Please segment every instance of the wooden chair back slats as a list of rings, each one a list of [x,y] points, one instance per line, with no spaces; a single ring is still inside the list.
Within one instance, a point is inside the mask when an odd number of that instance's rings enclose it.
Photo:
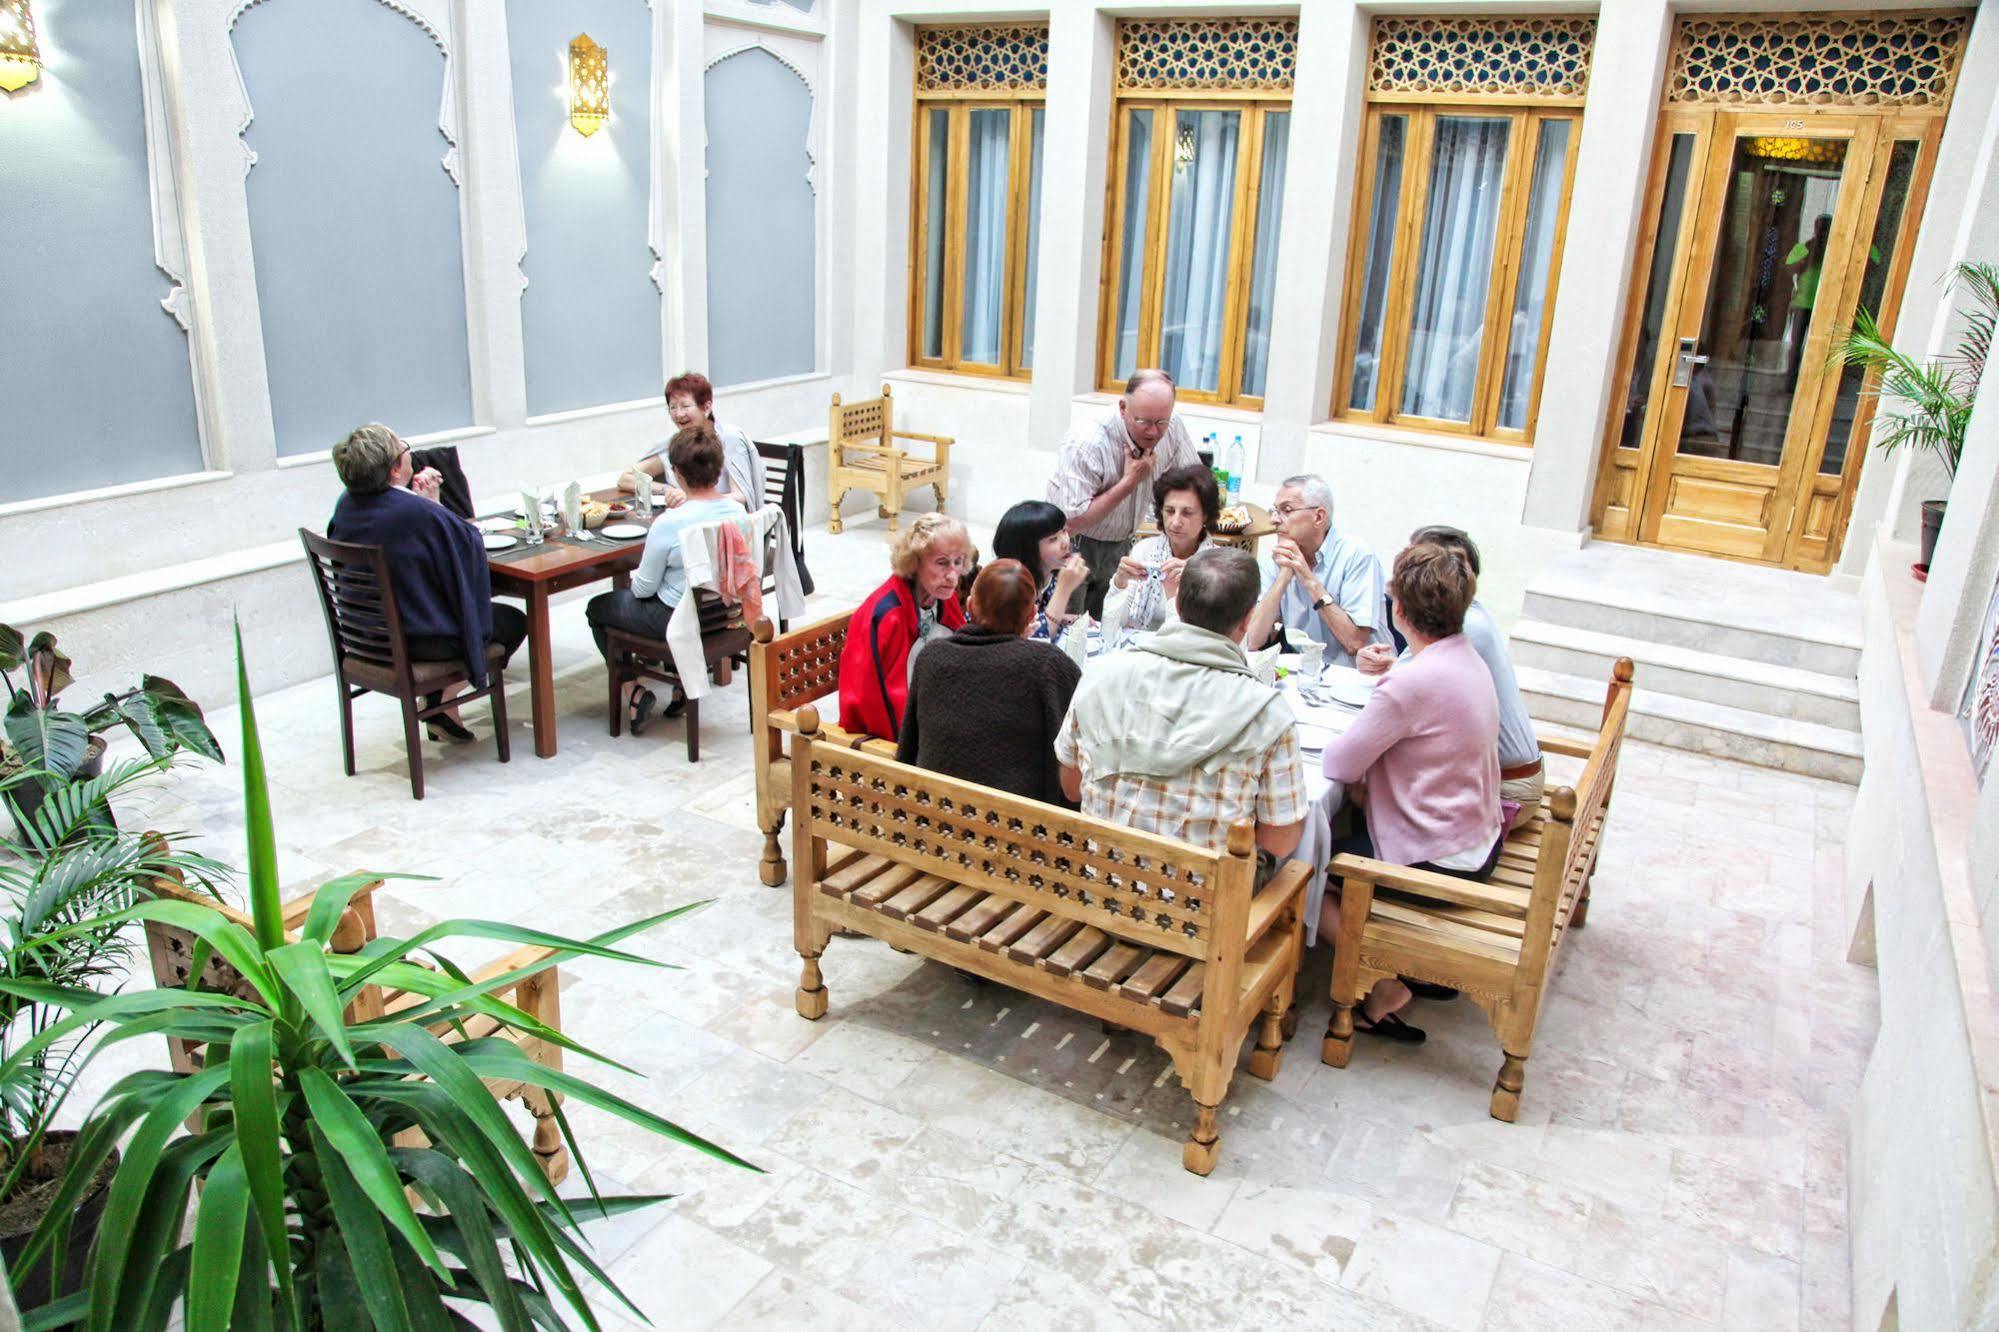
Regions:
[[[898,531],[901,508],[909,492],[930,486],[939,512],[946,510],[952,437],[897,431],[894,424],[891,390],[885,383],[879,398],[844,404],[839,394],[832,396],[828,417],[828,532],[836,534],[843,530],[841,503],[850,490],[859,490],[876,496],[879,514],[888,519],[890,532]],[[932,456],[921,457],[899,441],[928,441]]]
[[[828,749],[801,739],[793,763],[794,811],[809,835],[894,860],[1165,952],[1206,960],[1215,946],[1217,919],[1229,890],[1246,896],[1249,883],[1229,889],[1225,854],[1197,852],[1181,844],[923,771],[862,750]]]

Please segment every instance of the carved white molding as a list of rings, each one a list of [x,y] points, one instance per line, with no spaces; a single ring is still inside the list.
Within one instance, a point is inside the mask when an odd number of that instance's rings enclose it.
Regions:
[[[182,218],[179,181],[169,121],[159,29],[153,0],[135,0],[135,23],[143,107],[147,165],[156,267],[169,279],[169,291],[160,304],[184,332],[191,332],[190,298],[186,286],[188,253]]]
[[[437,27],[404,0],[375,0],[380,4],[408,19],[427,35],[443,56],[444,62],[438,129],[448,145],[440,164],[455,186],[462,188],[459,166],[459,114],[454,59],[449,42]],[[237,132],[244,154],[244,170],[246,177],[257,160],[257,154],[249,146],[245,136],[254,118],[254,111],[232,39],[228,44],[240,106]],[[251,8],[271,0],[238,0],[228,19],[227,30],[232,33],[240,18]]]
[[[820,193],[818,175],[823,137],[823,100],[816,85],[816,70],[808,72],[806,63],[785,51],[786,36],[779,34],[741,32],[710,27],[710,54],[703,67],[704,76],[725,61],[753,50],[761,50],[774,58],[797,77],[807,90],[809,102],[808,134],[805,148],[808,161],[806,180],[816,200]],[[718,36],[735,44],[716,49],[715,41]],[[706,145],[704,141],[703,173],[706,177]]]
[[[666,207],[661,165],[665,159],[665,118],[663,100],[663,84],[670,84],[670,8],[645,0],[651,15],[651,43],[647,107],[649,127],[647,244],[653,260],[647,273],[659,295],[665,297]]]
[[[787,0],[706,0],[703,12],[708,18],[768,28],[779,32],[794,33],[811,39],[826,35],[828,3],[807,3],[802,7]]]

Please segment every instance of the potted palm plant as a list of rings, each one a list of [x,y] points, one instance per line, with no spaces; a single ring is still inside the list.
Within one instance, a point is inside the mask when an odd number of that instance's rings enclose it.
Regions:
[[[81,1287],[85,1259],[116,1159],[108,1160],[78,1198],[68,1242],[59,1260],[47,1255],[26,1265],[22,1253],[64,1181],[76,1134],[51,1129],[56,1109],[66,1096],[94,1028],[90,1023],[71,1025],[63,1037],[43,1042],[38,1039],[61,1021],[70,1003],[53,1000],[50,990],[81,997],[115,986],[129,970],[132,928],[112,914],[145,899],[149,882],[167,874],[210,886],[220,867],[159,834],[125,835],[107,827],[92,814],[113,793],[143,780],[164,767],[166,760],[133,760],[98,776],[57,787],[41,804],[26,831],[29,841],[0,862],[0,978],[29,988],[0,991],[0,1246],[13,1282],[31,1305]]]
[[[1948,288],[1965,294],[1964,327],[1952,352],[1924,362],[1899,351],[1882,334],[1873,311],[1858,309],[1851,328],[1834,339],[1832,362],[1865,369],[1875,381],[1871,396],[1888,400],[1874,421],[1873,440],[1885,453],[1906,446],[1934,453],[1952,479],[1956,474],[1979,383],[1999,318],[1999,264],[1965,261],[1953,267]],[[1923,501],[1918,575],[1926,574],[1946,507],[1944,499]]]
[[[124,1138],[91,1257],[87,1289],[25,1313],[26,1327],[54,1327],[79,1319],[93,1329],[166,1329],[177,1312],[187,1328],[440,1328],[466,1325],[446,1299],[484,1305],[507,1332],[564,1327],[562,1305],[595,1329],[579,1273],[624,1299],[580,1239],[580,1221],[650,1204],[655,1197],[563,1199],[548,1182],[518,1131],[485,1089],[484,1078],[518,1080],[586,1104],[747,1169],[737,1156],[579,1077],[544,1067],[500,1037],[446,1041],[435,1031],[488,1020],[594,1060],[601,1058],[494,995],[546,963],[476,984],[441,958],[435,971],[413,959],[454,935],[557,947],[552,963],[582,955],[643,962],[614,945],[692,907],[665,913],[581,942],[497,922],[455,921],[341,954],[330,943],[345,906],[374,875],[354,876],[322,886],[295,942],[285,937],[263,760],[238,640],[251,931],[198,903],[160,900],[114,913],[105,920],[156,919],[192,933],[247,982],[230,994],[183,988],[101,997],[0,978],[0,991],[69,1005],[70,1013],[10,1059],[95,1022],[106,1028],[99,1044],[132,1036],[175,1036],[204,1046],[202,1066],[186,1073],[149,1070],[120,1079],[86,1117],[60,1189],[25,1250],[28,1262],[62,1243],[70,1209]],[[368,984],[387,984],[427,997],[419,1007],[366,1021],[347,1012]],[[555,1118],[584,1181],[590,1171],[558,1105]]]
[[[146,674],[136,688],[112,694],[79,714],[61,709],[58,698],[73,682],[71,659],[61,651],[53,634],[43,630],[28,638],[12,626],[0,623],[0,682],[6,690],[6,709],[0,720],[0,773],[7,805],[24,833],[46,791],[77,778],[89,778],[99,773],[106,744],[103,733],[122,725],[131,731],[152,759],[163,759],[184,748],[218,762],[223,755],[197,704],[170,680]],[[100,805],[100,821],[110,820]],[[33,781],[15,781],[24,773]]]

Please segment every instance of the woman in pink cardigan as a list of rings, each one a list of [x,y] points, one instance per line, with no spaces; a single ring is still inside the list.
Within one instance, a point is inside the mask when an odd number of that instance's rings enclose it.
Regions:
[[[1490,876],[1498,858],[1502,836],[1497,749],[1499,723],[1497,699],[1490,671],[1461,631],[1476,581],[1462,553],[1442,546],[1421,544],[1407,547],[1396,560],[1390,585],[1394,623],[1408,640],[1410,659],[1382,678],[1353,726],[1326,746],[1323,758],[1325,776],[1344,783],[1361,827],[1332,848],[1396,864],[1481,880]],[[1356,1029],[1407,1042],[1421,1042],[1426,1033],[1395,1016],[1413,997],[1408,983],[1384,979],[1355,1012]],[[1329,890],[1322,909],[1321,933],[1329,937],[1337,929],[1338,897]]]

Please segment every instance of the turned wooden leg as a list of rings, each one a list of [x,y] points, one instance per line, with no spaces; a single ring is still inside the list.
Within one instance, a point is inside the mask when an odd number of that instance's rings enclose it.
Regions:
[[[569,1154],[553,1114],[553,1093],[538,1091],[527,1096],[526,1102],[535,1122],[532,1149],[545,1176],[551,1184],[558,1184],[566,1178],[570,1164]]]
[[[830,509],[828,527],[829,534],[839,534],[844,530],[841,515],[841,504],[847,492],[844,488],[835,492],[830,496],[829,505]]]
[[[1322,1045],[1322,1063],[1339,1068],[1348,1066],[1351,1054],[1354,1029],[1352,1005],[1335,1001],[1330,1021]]]
[[[1251,1074],[1265,1081],[1273,1080],[1280,1070],[1283,1056],[1285,1006],[1280,997],[1273,997],[1272,1004],[1262,1012],[1258,1041],[1252,1052],[1248,1067]]]
[[[1295,1035],[1298,1024],[1298,1010],[1295,1001],[1285,1009],[1282,1018],[1282,1037],[1287,1041]]]
[[[828,996],[819,967],[817,954],[801,954],[803,961],[801,981],[795,997],[796,1010],[801,1016],[811,1020],[816,1020],[824,1016],[828,1008]]]
[[[1205,1177],[1213,1170],[1219,1156],[1219,1136],[1216,1121],[1216,1107],[1196,1104],[1196,1123],[1189,1138],[1183,1146],[1183,1165],[1186,1170]]]
[[[771,825],[764,829],[765,845],[759,868],[760,881],[769,886],[779,886],[785,883],[788,871],[779,835],[784,827],[785,815],[780,811],[774,818]]]
[[[1571,928],[1582,928],[1586,926],[1590,899],[1590,884],[1586,881],[1571,914],[1570,923]]]
[[[1491,1117],[1510,1123],[1515,1121],[1524,1080],[1525,1055],[1516,1055],[1509,1052],[1505,1054],[1495,1085],[1490,1108]]]
[[[936,503],[936,510],[941,513],[946,511],[946,492],[942,483],[933,483],[931,487]]]

